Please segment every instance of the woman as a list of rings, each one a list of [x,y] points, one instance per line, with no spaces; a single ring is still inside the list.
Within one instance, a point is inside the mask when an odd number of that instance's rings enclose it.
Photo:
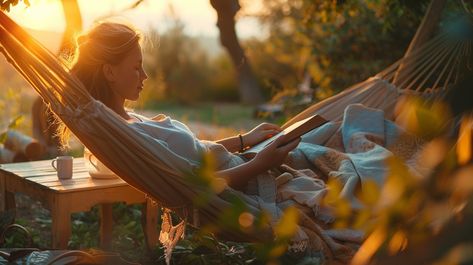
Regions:
[[[134,126],[140,129],[150,131],[155,137],[165,141],[171,150],[188,159],[197,160],[203,151],[213,150],[223,147],[225,156],[232,156],[228,153],[242,151],[246,146],[251,146],[282,130],[276,125],[265,123],[261,124],[246,134],[231,137],[217,141],[214,143],[198,140],[186,125],[163,115],[149,119],[127,111],[125,104],[126,100],[136,101],[139,97],[144,82],[148,77],[143,68],[143,60],[140,42],[140,34],[130,26],[118,23],[104,22],[96,25],[88,32],[77,38],[77,48],[71,70],[83,83],[93,97],[103,103]],[[289,152],[297,146],[300,139],[295,140],[283,146],[278,146],[285,140],[280,137],[249,161],[242,161],[228,165],[217,172],[217,176],[224,178],[231,187],[239,189],[243,188],[249,180],[273,167],[279,166],[284,160]]]
[[[365,183],[381,187],[387,174],[386,159],[394,155],[400,155],[406,160],[415,158],[414,154],[418,143],[405,136],[404,132],[393,123],[385,120],[383,111],[366,108],[359,104],[349,106],[345,109],[343,122],[330,122],[281,147],[284,140],[283,136],[275,140],[253,158],[248,160],[235,153],[259,142],[281,130],[278,126],[264,123],[245,134],[231,137],[215,142],[211,142],[197,139],[187,126],[164,115],[159,115],[150,119],[127,111],[124,105],[126,100],[137,100],[147,77],[142,64],[143,60],[140,43],[140,35],[131,27],[115,23],[100,23],[87,33],[78,38],[77,49],[71,72],[80,79],[93,97],[102,102],[119,115],[138,131],[155,138],[165,145],[169,152],[197,165],[203,152],[211,152],[217,160],[217,176],[225,179],[230,187],[245,191],[245,203],[251,203],[253,207],[271,213],[272,219],[277,221],[281,214],[281,209],[294,206],[301,210],[301,230],[297,231],[294,241],[303,249],[308,243],[313,249],[330,248],[334,256],[343,259],[351,257],[351,248],[338,242],[360,243],[363,235],[356,231],[325,231],[335,219],[334,208],[322,202],[330,193],[345,202],[343,209],[348,205],[356,209],[365,207],[356,194],[363,188]],[[335,180],[331,190],[324,183],[328,180]],[[235,192],[226,188],[222,193]],[[391,151],[386,146],[395,146]]]

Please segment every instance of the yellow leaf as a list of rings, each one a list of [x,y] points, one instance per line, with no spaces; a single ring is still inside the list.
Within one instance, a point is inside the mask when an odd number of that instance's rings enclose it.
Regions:
[[[470,161],[471,157],[472,147],[473,149],[472,142],[473,119],[470,117],[471,118],[466,118],[462,119],[456,151],[457,151],[458,161],[461,165],[465,164]]]
[[[417,96],[409,96],[401,99],[396,106],[397,123],[405,128],[409,131],[420,136],[431,138],[440,135],[446,128],[446,123],[450,117],[450,113],[445,103],[439,101],[427,104]]]
[[[324,198],[324,203],[329,204],[327,205],[332,205],[338,201],[342,190],[342,185],[340,181],[332,178],[327,183],[327,194]]]
[[[375,181],[371,180],[368,180],[364,182],[363,181],[361,194],[359,194],[359,198],[365,205],[369,206],[373,206],[378,202],[380,195],[380,189]]]
[[[337,218],[340,218],[345,219],[351,216],[351,208],[350,204],[347,200],[343,199],[339,199],[335,205],[335,214]]]
[[[298,226],[299,215],[298,210],[294,207],[288,207],[284,212],[282,217],[277,224],[275,228],[275,234],[277,238],[290,238],[296,233]]]
[[[453,188],[454,195],[458,196],[459,197],[465,198],[472,193],[473,193],[473,166],[469,165],[460,169],[455,175],[454,177]]]
[[[363,228],[368,229],[367,225],[369,224],[368,222],[371,216],[371,210],[367,208],[362,209],[364,210],[359,211],[356,217],[355,222],[353,226],[356,230],[357,229]]]
[[[358,265],[367,264],[371,258],[380,247],[382,245],[386,238],[386,231],[382,228],[377,228],[377,229],[373,231],[365,241],[358,251],[356,253],[351,262],[352,265]]]
[[[269,253],[269,257],[273,257],[272,258],[281,256],[282,255],[286,252],[287,248],[287,245],[283,244],[279,244],[273,247],[272,247]]]
[[[409,172],[406,166],[403,161],[396,157],[391,157],[387,159],[387,164],[389,169],[389,173],[385,184],[382,189],[382,198],[381,200],[383,205],[392,205],[398,202],[401,197],[404,193],[406,189],[414,179],[414,178]]]
[[[402,231],[397,231],[390,240],[388,248],[390,254],[393,255],[404,249],[407,245],[408,240],[407,239],[406,234]]]

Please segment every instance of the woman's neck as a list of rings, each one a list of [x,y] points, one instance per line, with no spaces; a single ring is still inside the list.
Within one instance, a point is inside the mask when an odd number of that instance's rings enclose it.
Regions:
[[[119,100],[115,100],[111,102],[110,101],[110,106],[107,106],[110,108],[116,113],[126,120],[129,120],[130,118],[124,106],[124,102],[126,101],[122,100],[118,101]]]

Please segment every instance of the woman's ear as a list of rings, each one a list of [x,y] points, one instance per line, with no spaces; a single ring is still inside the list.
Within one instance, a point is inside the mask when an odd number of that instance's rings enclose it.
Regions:
[[[112,65],[110,64],[104,64],[102,67],[102,69],[104,76],[108,82],[113,82],[115,81],[115,77]]]

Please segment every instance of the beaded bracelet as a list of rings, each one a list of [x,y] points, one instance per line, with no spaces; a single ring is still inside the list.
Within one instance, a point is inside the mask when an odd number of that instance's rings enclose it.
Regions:
[[[243,138],[241,134],[238,134],[238,136],[240,140],[240,152],[243,152],[244,151],[244,147]]]

